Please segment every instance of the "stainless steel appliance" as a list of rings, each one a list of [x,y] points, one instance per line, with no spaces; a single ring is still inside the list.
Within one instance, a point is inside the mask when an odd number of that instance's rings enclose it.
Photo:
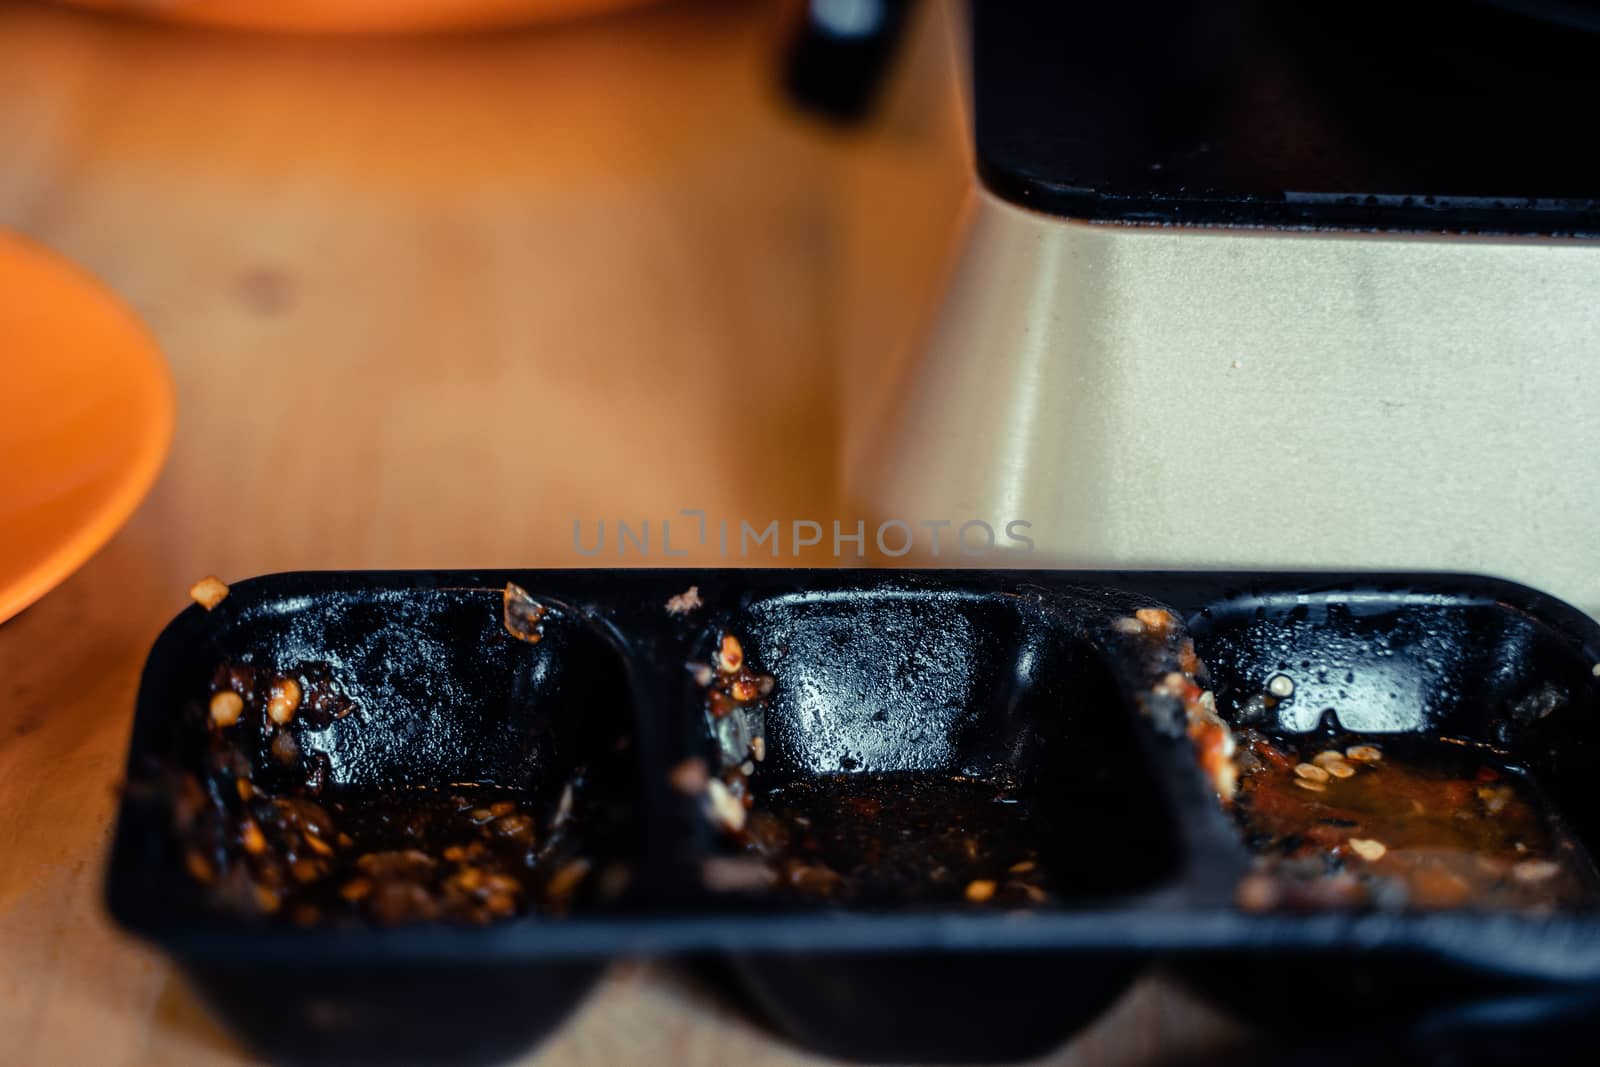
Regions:
[[[1148,0],[1126,5],[972,5],[970,35],[977,178],[963,252],[924,347],[905,362],[851,448],[848,499],[867,516],[965,515],[1030,521],[1038,550],[1029,561],[1091,566],[1440,568],[1490,572],[1545,588],[1600,616],[1600,32],[1600,5],[1420,1],[1307,5],[1242,0],[1206,5]]]

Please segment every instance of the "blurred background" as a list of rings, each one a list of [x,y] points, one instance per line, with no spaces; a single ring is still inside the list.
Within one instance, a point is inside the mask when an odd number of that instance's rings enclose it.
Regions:
[[[778,76],[796,10],[781,3],[652,4],[625,14],[454,36],[294,37],[217,32],[94,17],[28,4],[0,4],[0,223],[73,258],[108,283],[151,325],[177,379],[180,420],[169,466],[141,521],[185,575],[197,567],[235,575],[285,567],[534,564],[569,558],[571,517],[656,516],[695,506],[755,518],[829,514],[842,408],[884,355],[903,343],[939,271],[968,179],[945,28],[931,6],[911,29],[871,122],[848,128],[811,119],[788,104]]]

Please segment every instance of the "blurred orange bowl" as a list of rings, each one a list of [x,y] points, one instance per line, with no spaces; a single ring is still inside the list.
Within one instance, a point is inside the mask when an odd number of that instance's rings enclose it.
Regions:
[[[153,483],[163,463],[174,428],[175,404],[172,380],[151,336],[120,300],[73,265],[23,239],[0,231],[0,500],[0,623],[23,609],[71,574],[105,544],[131,515]]]
[[[265,31],[319,33],[396,33],[477,29],[548,21],[639,6],[655,0],[56,0],[72,6],[186,23]]]

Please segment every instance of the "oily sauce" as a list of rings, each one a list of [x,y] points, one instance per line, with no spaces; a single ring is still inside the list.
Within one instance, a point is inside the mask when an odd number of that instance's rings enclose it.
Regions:
[[[200,717],[205,745],[199,773],[167,767],[173,818],[189,876],[208,887],[213,901],[228,911],[307,924],[359,919],[387,925],[426,921],[486,923],[532,912],[561,914],[594,886],[602,897],[614,897],[626,883],[625,869],[593,870],[575,828],[589,801],[583,768],[574,769],[553,800],[486,783],[456,783],[437,788],[405,785],[377,788],[333,784],[327,754],[302,747],[289,725],[298,719],[320,728],[352,711],[326,667],[314,664],[283,672],[243,663],[223,663],[214,673]]]
[[[750,840],[779,873],[778,884],[811,898],[847,898],[858,904],[886,906],[943,903],[1036,906],[1052,899],[1051,882],[1038,850],[1042,830],[1033,806],[1010,779],[905,772],[897,773],[846,773],[797,779],[764,793],[750,819]]]
[[[1239,735],[1242,775],[1234,810],[1249,844],[1267,862],[1240,890],[1245,907],[1370,905],[1435,909],[1467,906],[1545,911],[1594,899],[1595,871],[1586,854],[1543,802],[1529,777],[1484,748],[1442,740],[1395,738],[1372,744],[1348,735],[1286,741],[1245,730]]]

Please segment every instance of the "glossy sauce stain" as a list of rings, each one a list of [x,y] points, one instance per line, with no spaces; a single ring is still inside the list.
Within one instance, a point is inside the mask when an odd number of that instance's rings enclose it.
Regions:
[[[798,779],[765,794],[751,820],[750,837],[779,872],[779,883],[808,896],[847,898],[857,904],[884,905],[963,903],[1019,906],[1040,905],[1053,898],[1050,871],[1041,863],[1039,845],[1044,828],[1025,795],[1008,779],[900,772],[840,774]]]
[[[1247,908],[1297,904],[1438,908],[1471,907],[1546,911],[1559,907],[1592,906],[1599,900],[1594,863],[1545,804],[1528,777],[1487,748],[1441,739],[1390,736],[1375,744],[1347,734],[1311,740],[1273,738],[1247,730],[1239,735],[1242,776],[1234,811],[1253,850],[1268,860],[1265,868],[1279,884],[1247,879],[1240,898]]]
[[[618,862],[597,870],[577,828],[597,814],[584,767],[574,765],[553,789],[509,788],[490,782],[448,782],[437,785],[338,783],[326,751],[311,746],[323,731],[355,712],[325,664],[309,662],[281,672],[258,665],[227,661],[214,669],[204,706],[187,708],[193,738],[206,746],[199,773],[169,766],[174,821],[190,877],[209,887],[213,900],[225,910],[302,924],[363,920],[385,925],[432,921],[482,924],[532,912],[563,915],[577,899],[615,898],[629,874]]]

